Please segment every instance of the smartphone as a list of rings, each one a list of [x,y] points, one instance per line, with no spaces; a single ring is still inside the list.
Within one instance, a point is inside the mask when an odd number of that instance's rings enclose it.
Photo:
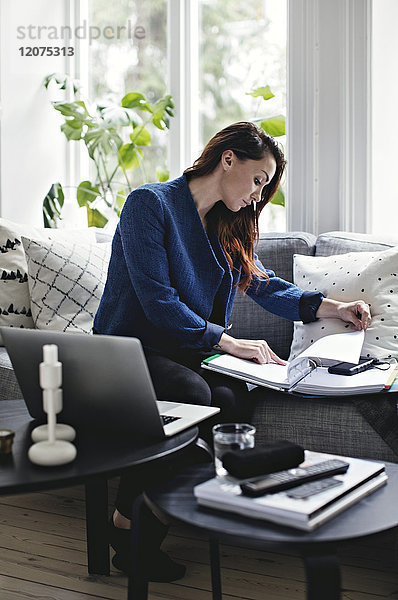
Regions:
[[[328,372],[332,374],[349,375],[354,375],[361,372],[366,370],[372,367],[374,360],[373,358],[369,359],[362,359],[359,364],[352,363],[348,362],[341,362],[329,367]]]

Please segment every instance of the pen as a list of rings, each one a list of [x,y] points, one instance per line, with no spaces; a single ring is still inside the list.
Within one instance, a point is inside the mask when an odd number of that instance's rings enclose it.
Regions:
[[[385,384],[384,387],[385,391],[386,390],[390,389],[396,378],[398,370],[398,365],[397,365],[392,372],[389,378]]]

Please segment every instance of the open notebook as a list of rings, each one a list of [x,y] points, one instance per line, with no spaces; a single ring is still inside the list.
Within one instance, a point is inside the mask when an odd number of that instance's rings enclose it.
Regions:
[[[343,361],[358,363],[364,339],[364,331],[357,331],[328,335],[318,340],[286,365],[279,365],[275,363],[257,364],[252,361],[238,358],[227,354],[213,356],[204,360],[202,367],[239,378],[256,385],[260,385],[281,390],[313,395],[341,395],[371,393],[388,389],[395,377],[397,367],[395,364],[384,370],[373,368],[351,376],[337,375],[328,373],[328,367],[338,362]]]

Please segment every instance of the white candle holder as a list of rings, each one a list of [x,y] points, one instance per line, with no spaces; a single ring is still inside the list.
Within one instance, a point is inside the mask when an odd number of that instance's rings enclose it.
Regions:
[[[45,466],[52,466],[65,464],[74,460],[76,456],[76,447],[70,442],[75,438],[76,432],[70,425],[56,424],[56,416],[62,409],[62,391],[60,387],[62,383],[62,364],[58,360],[58,347],[52,344],[43,346],[43,361],[39,366],[40,385],[43,390],[43,408],[47,415],[47,424],[36,427],[32,432],[32,439],[35,443],[29,448],[28,457],[33,463]]]

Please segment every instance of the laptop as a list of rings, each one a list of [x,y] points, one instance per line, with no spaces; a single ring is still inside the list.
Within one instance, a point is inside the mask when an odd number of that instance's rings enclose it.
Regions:
[[[58,348],[58,359],[62,364],[63,409],[56,420],[75,426],[83,425],[100,428],[104,427],[142,437],[165,438],[188,428],[218,413],[220,408],[157,400],[140,340],[130,337],[94,335],[22,328],[0,327],[1,334],[8,353],[27,408],[32,417],[45,422],[47,417],[43,410],[42,391],[39,382],[39,365],[43,360],[43,344],[55,344]]]

